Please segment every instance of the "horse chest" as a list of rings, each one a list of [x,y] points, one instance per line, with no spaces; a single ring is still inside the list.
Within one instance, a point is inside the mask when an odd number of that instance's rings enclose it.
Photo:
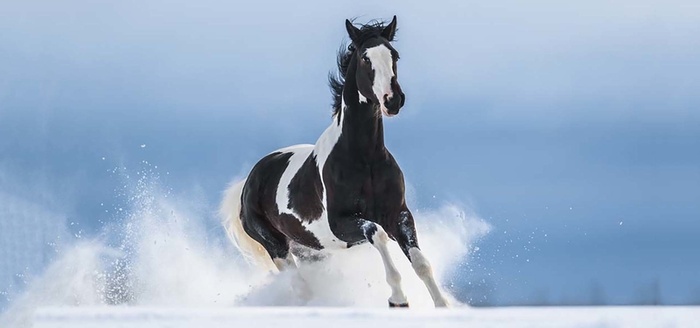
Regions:
[[[335,167],[333,171],[325,174],[329,194],[327,208],[329,212],[329,220],[338,219],[342,220],[342,216],[352,215],[361,216],[365,219],[373,221],[378,221],[383,217],[390,215],[393,210],[401,205],[404,191],[402,173],[390,160],[381,162],[361,165],[342,165]]]

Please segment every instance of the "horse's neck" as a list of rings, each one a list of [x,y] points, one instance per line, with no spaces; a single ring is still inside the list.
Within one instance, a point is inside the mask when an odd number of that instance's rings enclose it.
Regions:
[[[361,161],[366,162],[386,157],[386,151],[384,141],[382,116],[378,108],[374,108],[370,102],[361,102],[354,78],[355,72],[355,66],[351,63],[347,73],[342,96],[343,101],[341,107],[333,121],[317,141],[314,150],[320,168],[322,169],[331,152],[341,154],[344,162],[353,161]]]
[[[342,132],[339,142],[346,150],[354,153],[358,156],[369,157],[385,151],[382,117],[377,114],[377,110],[371,107],[373,105],[366,103],[361,103],[354,106],[350,105],[346,107],[343,113]]]
[[[346,80],[346,87],[343,92],[344,107],[339,115],[342,115],[341,119],[342,133],[338,142],[339,151],[347,151],[356,158],[361,159],[366,159],[383,155],[385,151],[383,124],[381,113],[372,103],[359,101],[359,94],[352,79]]]

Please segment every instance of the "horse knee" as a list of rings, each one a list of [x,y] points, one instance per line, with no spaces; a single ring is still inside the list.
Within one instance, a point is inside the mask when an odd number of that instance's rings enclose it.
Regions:
[[[389,285],[392,286],[399,286],[401,282],[402,279],[400,273],[397,271],[391,271],[386,273],[386,280]]]
[[[370,243],[374,245],[378,244],[382,245],[388,243],[389,237],[385,230],[379,225],[375,223],[366,223],[363,227],[365,237]]]
[[[420,278],[424,278],[432,276],[432,269],[430,264],[421,251],[417,248],[411,248],[409,251],[411,262],[415,272]]]
[[[422,278],[425,277],[432,275],[432,269],[429,263],[425,262],[413,262],[413,267],[417,275]]]

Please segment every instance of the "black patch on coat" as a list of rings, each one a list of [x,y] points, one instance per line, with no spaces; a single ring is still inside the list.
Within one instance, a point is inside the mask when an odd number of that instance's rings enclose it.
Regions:
[[[264,157],[253,167],[246,181],[243,191],[241,209],[241,219],[246,233],[261,244],[265,248],[272,258],[286,258],[289,252],[289,242],[293,241],[316,250],[324,249],[318,239],[302,225],[300,221],[292,215],[280,212],[276,203],[277,188],[284,172],[288,167],[289,161],[293,153],[275,152]],[[305,180],[296,185],[306,188],[307,181]],[[310,212],[313,207],[308,207],[305,212]],[[313,218],[318,219],[320,213]],[[309,184],[315,189],[314,184]]]
[[[282,213],[276,221],[277,230],[283,231],[286,236],[293,241],[300,244],[316,250],[321,250],[323,247],[317,237],[307,230],[296,217],[290,214]]]
[[[323,187],[319,173],[317,163],[313,154],[311,154],[302,165],[299,170],[292,179],[289,186],[289,201],[288,206],[296,212],[304,222],[312,222],[319,219],[324,210],[322,201],[323,193]]]
[[[247,234],[262,245],[273,259],[278,258],[286,258],[289,252],[288,240],[284,233],[276,228],[271,219],[276,219],[278,215],[275,199],[277,186],[282,175],[288,165],[292,153],[275,152],[266,156],[256,163],[248,177],[243,188],[241,208],[241,218],[244,229]]]
[[[378,230],[375,224],[370,224],[363,226],[364,234],[367,240],[372,244],[374,244],[373,236],[377,231]]]
[[[395,233],[396,239],[401,249],[408,259],[412,262],[412,260],[409,254],[409,250],[412,248],[419,248],[416,232],[414,219],[410,211],[405,207],[399,214],[398,221],[395,223],[398,227]]]

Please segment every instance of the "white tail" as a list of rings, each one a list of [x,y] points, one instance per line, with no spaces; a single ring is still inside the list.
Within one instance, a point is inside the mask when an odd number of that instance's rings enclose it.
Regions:
[[[267,252],[262,245],[248,235],[244,230],[240,216],[241,210],[241,197],[245,180],[233,184],[226,190],[220,208],[219,213],[226,233],[229,238],[248,262],[268,270],[277,271],[276,267]]]

